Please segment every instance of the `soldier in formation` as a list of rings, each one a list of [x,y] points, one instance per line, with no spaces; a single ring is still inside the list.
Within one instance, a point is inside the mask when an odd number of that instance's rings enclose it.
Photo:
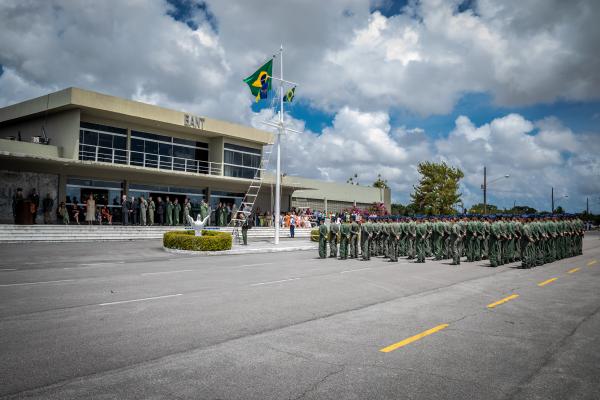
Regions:
[[[327,258],[327,244],[330,248],[329,257],[337,258],[339,249],[339,259],[360,258],[365,261],[370,260],[371,256],[387,258],[391,262],[397,262],[400,256],[415,260],[416,263],[425,263],[427,256],[437,260],[450,260],[452,265],[460,265],[462,257],[466,257],[466,262],[478,262],[488,260],[491,267],[520,262],[521,268],[530,268],[570,257],[581,255],[584,230],[583,222],[577,217],[570,215],[490,215],[486,216],[474,215],[463,215],[459,216],[407,217],[386,216],[370,218],[364,221],[358,221],[353,218],[344,219],[339,225],[332,219],[329,225],[322,223],[319,227],[319,258]]]

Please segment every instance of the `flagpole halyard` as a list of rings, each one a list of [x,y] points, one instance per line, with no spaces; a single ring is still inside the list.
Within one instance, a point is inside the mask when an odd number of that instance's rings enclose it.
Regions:
[[[275,215],[275,232],[274,243],[275,245],[279,244],[280,226],[280,217],[281,185],[281,153],[280,144],[283,131],[283,111],[284,113],[283,104],[283,47],[281,44],[280,49],[280,83],[279,98],[280,102],[279,119],[278,135],[277,139],[276,184]]]

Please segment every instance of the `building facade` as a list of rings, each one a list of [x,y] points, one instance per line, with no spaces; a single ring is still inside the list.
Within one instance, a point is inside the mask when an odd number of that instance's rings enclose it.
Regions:
[[[260,170],[264,148],[272,143],[274,135],[265,131],[76,88],[70,88],[0,109],[0,222],[12,222],[12,197],[17,187],[22,187],[26,196],[35,187],[42,198],[49,194],[54,200],[54,208],[60,201],[82,204],[91,193],[99,204],[118,210],[122,195],[177,199],[181,202],[187,196],[196,208],[203,198],[214,208],[220,203],[239,206],[253,178],[263,173],[263,187],[254,206],[264,211],[272,211],[274,178]],[[325,200],[347,204],[368,204],[378,201],[389,202],[389,192],[383,194],[373,187],[371,192],[346,186],[284,176],[282,186],[282,211],[300,205],[301,201],[314,200],[319,209],[325,209]],[[301,188],[300,197],[293,193]]]

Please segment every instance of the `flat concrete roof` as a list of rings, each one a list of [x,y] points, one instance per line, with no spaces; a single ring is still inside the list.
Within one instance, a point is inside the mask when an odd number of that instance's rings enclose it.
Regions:
[[[0,126],[7,125],[20,120],[71,109],[81,109],[82,113],[101,117],[138,123],[168,130],[196,134],[208,137],[215,137],[222,136],[262,144],[273,143],[273,133],[241,125],[165,108],[158,106],[121,98],[79,88],[71,87],[66,89],[9,106],[0,109]]]

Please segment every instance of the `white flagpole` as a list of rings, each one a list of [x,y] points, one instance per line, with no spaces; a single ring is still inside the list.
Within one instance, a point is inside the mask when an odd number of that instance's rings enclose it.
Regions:
[[[279,124],[277,142],[277,155],[276,178],[276,183],[275,214],[275,234],[274,243],[275,245],[279,244],[280,225],[280,221],[281,181],[281,174],[280,143],[283,130],[283,53],[283,48],[281,44],[280,51],[280,86],[279,95],[280,99]]]

